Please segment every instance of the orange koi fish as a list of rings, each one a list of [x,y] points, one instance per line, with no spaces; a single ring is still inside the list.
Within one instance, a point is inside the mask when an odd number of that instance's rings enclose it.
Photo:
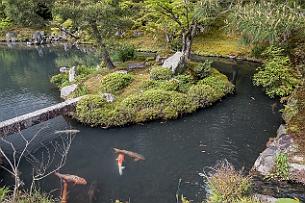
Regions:
[[[124,168],[123,164],[125,157],[125,155],[123,153],[119,153],[117,159],[116,158],[117,162],[120,176],[121,175],[123,174],[123,170],[125,167]]]
[[[55,172],[54,174],[60,178],[61,179],[69,183],[72,183],[76,185],[86,185],[87,183],[87,181],[83,178],[73,175],[67,174],[62,174]]]

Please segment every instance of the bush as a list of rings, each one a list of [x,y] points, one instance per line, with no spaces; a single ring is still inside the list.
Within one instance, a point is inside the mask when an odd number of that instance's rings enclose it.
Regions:
[[[290,68],[291,66],[290,62],[288,57],[280,56],[278,56],[268,60],[264,66],[258,69],[258,72],[254,75],[253,80],[255,85],[264,87],[267,95],[272,98],[276,96],[280,96],[281,97],[289,95],[299,83],[299,81],[298,77],[294,74]]]
[[[182,74],[184,75],[179,75],[175,76],[175,78],[178,82],[178,87],[177,91],[185,93],[187,93],[187,92],[191,86],[194,82],[194,78],[190,75],[186,74]]]
[[[135,48],[133,46],[125,44],[126,45],[122,45],[117,52],[117,56],[119,61],[125,62],[129,60],[134,59],[135,55]]]
[[[222,74],[218,71],[215,69],[214,68],[210,76],[198,81],[198,84],[204,84],[208,85],[213,88],[216,94],[217,95],[215,96],[220,98],[226,95],[227,94],[232,93],[234,90],[234,85],[228,80],[226,76]]]
[[[225,162],[216,167],[215,171],[207,176],[208,187],[210,191],[209,192],[208,203],[230,203],[237,202],[250,196],[251,192],[251,179],[247,176],[243,176],[240,171],[236,171],[234,167],[230,163]]]
[[[11,21],[7,18],[3,18],[5,19],[0,19],[0,32],[4,32],[5,31],[12,25]]]
[[[188,113],[193,112],[196,108],[196,104],[190,99],[186,95],[172,91],[156,90],[148,90],[143,93],[135,95],[131,95],[122,101],[121,108],[127,109],[129,113],[133,114],[134,122],[142,122],[155,119],[171,119],[176,118],[180,115],[184,113]]]
[[[173,74],[171,70],[170,69],[158,66],[154,67],[153,67],[150,72],[150,79],[153,80],[170,80],[168,79],[172,78]]]
[[[89,93],[87,86],[84,84],[79,84],[76,90],[72,93],[72,97],[75,98],[73,97],[78,97],[86,95]]]
[[[101,91],[105,93],[115,93],[120,90],[124,89],[126,87],[132,82],[133,78],[130,74],[127,74],[115,72],[113,73],[108,74],[102,79],[101,86]]]
[[[202,79],[210,75],[211,73],[211,67],[212,61],[210,60],[206,60],[206,61],[199,64],[198,64],[192,68],[192,70],[197,78],[198,79]]]
[[[199,107],[203,107],[207,106],[213,102],[218,101],[216,100],[220,99],[216,93],[216,92],[211,86],[204,84],[199,84],[192,86],[189,91],[188,94],[192,99],[194,101],[198,104]]]
[[[68,74],[64,73],[60,73],[62,74],[58,74],[53,76],[52,77],[50,81],[52,83],[56,86],[56,87],[61,88],[65,86],[69,85],[69,78]]]

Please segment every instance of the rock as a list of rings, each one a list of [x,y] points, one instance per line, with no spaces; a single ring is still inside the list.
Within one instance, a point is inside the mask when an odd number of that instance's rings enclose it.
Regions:
[[[7,32],[6,35],[6,41],[9,42],[16,42],[17,38],[17,33],[15,32]]]
[[[69,82],[74,82],[76,75],[76,68],[74,65],[69,71]]]
[[[146,63],[144,62],[140,62],[138,63],[132,63],[128,64],[128,70],[130,70],[144,68],[146,67]]]
[[[253,170],[265,176],[270,174],[272,171],[274,169],[276,156],[278,152],[277,148],[273,146],[272,146],[270,147],[269,147],[263,151],[255,162],[255,163],[252,169]]]
[[[258,194],[256,194],[253,196],[262,202],[265,203],[276,203],[277,199],[278,198],[271,197],[273,196]]]
[[[76,90],[77,86],[77,84],[74,84],[61,88],[60,93],[61,98],[66,98],[72,93]]]
[[[60,73],[68,73],[69,72],[69,68],[64,66],[59,68]]]
[[[103,93],[101,96],[106,99],[107,102],[111,103],[115,101],[115,99],[114,95],[113,95],[110,93]]]
[[[45,40],[44,31],[37,31],[35,32],[34,32],[32,36],[32,39],[35,45],[36,43],[37,45],[45,43]]]
[[[155,62],[159,64],[163,64],[165,59],[166,58],[159,56],[161,55],[157,55],[155,61]]]
[[[133,31],[133,37],[139,37],[143,35],[144,33],[140,31]]]
[[[285,125],[282,124],[282,126],[281,124],[277,131],[277,136],[279,137],[288,133],[287,132]]]
[[[115,71],[115,73],[128,74],[128,71],[124,70],[118,70],[120,71]]]
[[[182,73],[184,71],[185,67],[185,57],[183,53],[181,52],[176,52],[175,54],[165,60],[162,66],[163,67],[171,69],[174,74]]]

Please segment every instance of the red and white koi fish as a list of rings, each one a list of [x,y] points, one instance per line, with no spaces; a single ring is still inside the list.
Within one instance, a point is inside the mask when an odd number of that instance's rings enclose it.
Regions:
[[[123,170],[125,167],[124,168],[123,164],[125,157],[125,155],[123,153],[119,153],[117,159],[116,158],[117,162],[120,176],[121,175],[123,174]]]
[[[122,154],[126,155],[134,159],[134,161],[145,160],[144,156],[140,154],[133,152],[125,150],[117,149],[118,148],[113,148],[115,152],[115,153]]]
[[[67,174],[62,174],[55,172],[54,174],[60,178],[61,179],[69,183],[72,183],[76,185],[86,185],[87,183],[87,181],[83,178],[73,175]]]

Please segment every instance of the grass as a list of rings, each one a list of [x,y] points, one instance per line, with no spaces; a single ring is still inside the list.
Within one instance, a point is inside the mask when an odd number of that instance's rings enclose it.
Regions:
[[[250,47],[241,44],[239,36],[233,34],[227,35],[224,30],[217,30],[213,29],[206,34],[201,34],[195,37],[192,48],[192,51],[197,54],[206,55],[213,55],[232,56],[230,55],[237,56],[245,56],[249,55],[251,51]]]

